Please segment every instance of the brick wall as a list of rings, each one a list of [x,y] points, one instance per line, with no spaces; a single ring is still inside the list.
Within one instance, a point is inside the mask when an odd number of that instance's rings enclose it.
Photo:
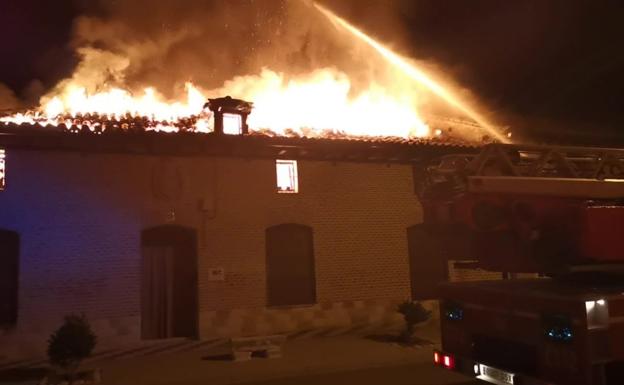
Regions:
[[[299,161],[300,193],[295,195],[275,193],[275,161],[232,158],[166,158],[125,155],[89,155],[73,153],[15,151],[7,150],[7,189],[0,193],[0,228],[17,231],[21,235],[19,318],[17,329],[45,335],[69,312],[84,312],[109,334],[122,333],[136,337],[139,329],[140,301],[140,233],[146,228],[171,222],[197,229],[199,241],[199,287],[201,332],[204,337],[213,334],[211,319],[224,312],[244,313],[264,311],[266,301],[264,232],[267,227],[282,223],[300,223],[313,227],[316,264],[318,306],[326,311],[339,302],[341,309],[363,301],[391,304],[409,297],[409,281],[406,228],[423,220],[420,206],[413,192],[412,171],[410,166]],[[219,267],[225,270],[225,280],[214,282],[206,280],[209,269]],[[309,312],[321,313],[310,307]]]

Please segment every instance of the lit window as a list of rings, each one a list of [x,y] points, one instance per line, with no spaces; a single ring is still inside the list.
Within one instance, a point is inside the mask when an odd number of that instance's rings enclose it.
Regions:
[[[3,190],[5,187],[5,151],[2,149],[0,149],[0,190]]]
[[[298,183],[297,162],[293,160],[276,160],[277,187],[279,193],[298,193]]]
[[[238,135],[242,134],[242,119],[240,115],[236,114],[229,114],[225,113],[223,116],[223,134]]]

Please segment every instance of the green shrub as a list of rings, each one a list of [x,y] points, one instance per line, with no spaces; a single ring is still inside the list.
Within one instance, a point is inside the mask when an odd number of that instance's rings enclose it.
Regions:
[[[49,360],[52,365],[61,369],[68,375],[71,382],[81,362],[91,354],[96,344],[97,339],[84,315],[79,316],[75,315],[69,315],[65,317],[63,325],[52,334],[48,341],[48,349],[47,351]]]
[[[402,314],[405,321],[406,326],[404,331],[400,334],[400,339],[407,343],[412,339],[414,328],[416,324],[426,321],[430,318],[431,312],[425,309],[420,302],[405,301],[398,306],[397,311]]]

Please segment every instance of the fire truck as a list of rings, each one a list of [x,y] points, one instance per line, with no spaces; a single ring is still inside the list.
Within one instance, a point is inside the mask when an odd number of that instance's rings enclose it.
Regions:
[[[444,156],[428,166],[420,193],[425,215],[425,224],[433,229],[447,228],[460,229],[466,241],[465,252],[478,268],[502,273],[500,280],[443,283],[439,289],[442,348],[434,351],[433,360],[436,365],[466,374],[489,383],[511,385],[624,385],[624,151],[618,149],[491,144],[477,154]]]

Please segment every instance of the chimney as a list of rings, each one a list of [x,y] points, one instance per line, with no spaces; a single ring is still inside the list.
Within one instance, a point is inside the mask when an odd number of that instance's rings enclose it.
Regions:
[[[214,132],[218,134],[248,134],[249,131],[247,123],[247,119],[253,108],[253,103],[238,99],[234,99],[229,96],[221,98],[211,99],[204,105],[204,109],[209,108],[214,114]]]

